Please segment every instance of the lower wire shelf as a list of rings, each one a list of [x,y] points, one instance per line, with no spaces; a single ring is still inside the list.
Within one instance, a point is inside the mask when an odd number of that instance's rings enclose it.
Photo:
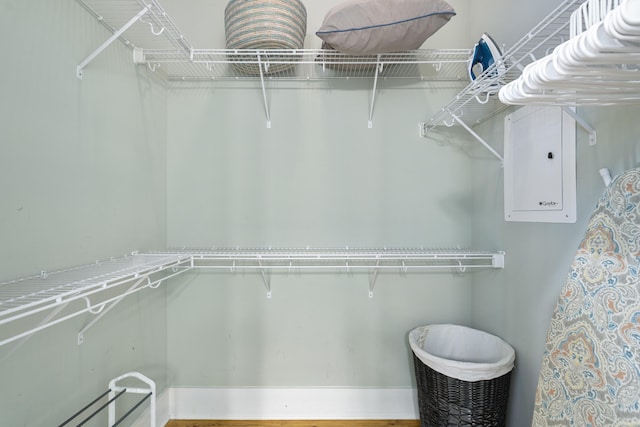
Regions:
[[[490,268],[504,268],[504,252],[471,251],[466,249],[388,248],[375,249],[359,248],[215,248],[168,250],[164,252],[132,253],[126,256],[79,267],[49,273],[45,271],[38,275],[0,283],[0,346],[19,340],[44,329],[85,313],[97,316],[78,333],[78,344],[82,343],[85,332],[116,305],[126,297],[147,288],[156,288],[169,279],[193,269],[209,269],[224,273],[232,273],[243,270],[260,273],[269,297],[271,296],[270,277],[271,272],[292,273],[340,272],[369,273],[369,296],[372,296],[378,273],[425,273],[434,270],[460,272]]]
[[[375,249],[371,248],[224,248],[183,250],[169,253],[175,255],[190,255],[194,267],[227,270],[232,273],[239,269],[250,270],[261,270],[291,272],[310,272],[328,270],[352,272],[378,270],[386,270],[399,272],[418,271],[437,269],[458,269],[463,270],[477,268],[502,268],[504,263],[504,254],[460,249],[390,248]]]

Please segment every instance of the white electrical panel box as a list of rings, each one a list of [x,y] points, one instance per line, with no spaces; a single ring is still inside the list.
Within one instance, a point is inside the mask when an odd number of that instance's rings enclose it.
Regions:
[[[504,146],[504,202],[505,220],[511,221],[572,223],[576,221],[576,121],[560,107],[526,106],[505,117]]]

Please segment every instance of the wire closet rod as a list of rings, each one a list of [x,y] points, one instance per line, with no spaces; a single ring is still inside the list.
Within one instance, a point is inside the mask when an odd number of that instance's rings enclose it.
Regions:
[[[400,249],[396,248],[372,249],[330,248],[326,249],[305,248],[229,249],[222,248],[209,250],[187,250],[174,252],[173,256],[190,256],[192,268],[209,268],[228,269],[232,272],[238,269],[273,270],[353,269],[370,270],[393,269],[423,269],[468,267],[473,268],[486,267],[502,268],[504,263],[504,252],[484,252],[459,249],[432,249],[416,248]]]

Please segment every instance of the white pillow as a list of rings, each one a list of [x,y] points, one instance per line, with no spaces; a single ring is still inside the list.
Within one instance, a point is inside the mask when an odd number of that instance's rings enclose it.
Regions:
[[[443,0],[348,0],[331,9],[326,15],[322,25],[316,34],[332,48],[339,51],[356,55],[374,54],[416,49],[420,47],[426,39],[446,24],[455,13],[454,9]]]

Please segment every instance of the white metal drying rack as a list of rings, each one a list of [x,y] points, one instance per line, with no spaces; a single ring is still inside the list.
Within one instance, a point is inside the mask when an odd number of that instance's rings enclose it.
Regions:
[[[372,127],[372,119],[379,80],[389,80],[400,79],[411,82],[426,82],[430,84],[455,83],[456,87],[462,87],[466,78],[466,66],[472,50],[466,49],[418,50],[377,55],[357,56],[349,55],[330,50],[314,49],[280,50],[273,49],[263,50],[194,49],[164,10],[157,0],[76,0],[83,6],[107,28],[113,35],[77,66],[77,77],[82,78],[87,65],[118,38],[133,49],[134,63],[144,64],[152,71],[173,86],[188,83],[244,81],[259,81],[262,91],[267,127],[272,127],[267,91],[267,82],[289,81],[306,82],[325,82],[337,79],[368,79],[373,81],[369,110],[368,127]]]
[[[17,340],[87,312],[98,315],[78,333],[78,345],[84,341],[84,333],[127,296],[147,288],[156,288],[165,281],[192,269],[208,269],[224,273],[251,271],[260,273],[267,291],[267,297],[271,296],[270,273],[334,272],[369,273],[369,294],[371,298],[378,274],[391,272],[404,273],[415,273],[439,270],[461,272],[487,268],[504,268],[504,253],[473,251],[458,249],[386,249],[352,249],[348,248],[328,249],[305,248],[299,249],[274,248],[260,249],[214,249],[177,250],[153,253],[137,253],[89,265],[50,273],[45,271],[36,276],[0,283],[0,346]],[[30,319],[20,331],[15,330],[25,319]]]
[[[450,127],[458,124],[466,130],[498,159],[503,162],[503,157],[471,128],[509,107],[499,101],[497,94],[500,88],[506,84],[518,78],[525,66],[549,54],[556,46],[569,39],[570,35],[570,19],[573,12],[580,7],[585,0],[565,0],[537,25],[510,48],[504,51],[502,58],[489,67],[475,80],[470,83],[448,104],[426,122],[419,124],[421,135],[425,137],[431,132],[442,126]],[[574,119],[591,134],[590,144],[595,144],[595,132],[579,117],[571,109],[565,109]]]

